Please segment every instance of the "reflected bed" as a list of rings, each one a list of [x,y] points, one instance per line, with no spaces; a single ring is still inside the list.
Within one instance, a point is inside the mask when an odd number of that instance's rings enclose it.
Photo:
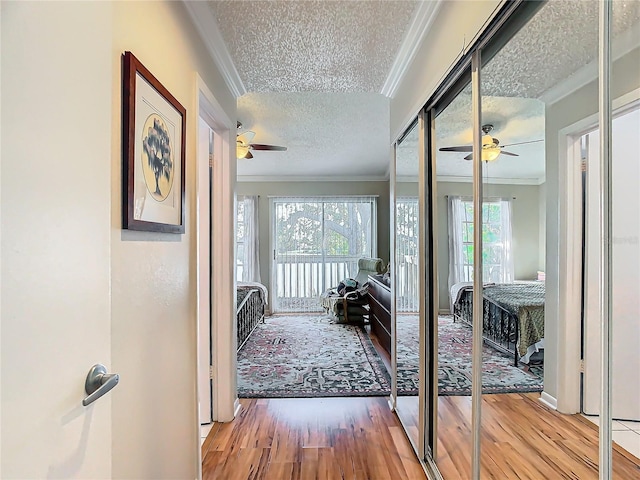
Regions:
[[[505,284],[485,284],[483,294],[483,337],[486,343],[501,351],[513,355],[515,366],[519,362],[527,364],[531,362],[533,357],[537,360],[542,358],[542,350],[544,346],[544,318],[545,286],[544,282],[533,281],[529,282],[523,281]],[[472,325],[473,286],[470,282],[457,283],[451,287],[452,311],[455,320]]]

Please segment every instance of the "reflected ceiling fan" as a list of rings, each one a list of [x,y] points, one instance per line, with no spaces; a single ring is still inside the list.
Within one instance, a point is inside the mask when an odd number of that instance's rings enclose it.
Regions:
[[[237,159],[245,158],[248,159],[254,158],[250,150],[277,151],[286,151],[288,147],[282,146],[252,143],[251,142],[255,135],[255,132],[251,131],[247,131],[237,135]],[[239,131],[242,127],[242,123],[238,121],[237,124],[237,128]]]
[[[489,162],[494,161],[502,154],[510,156],[520,156],[517,154],[503,150],[503,148],[513,146],[539,142],[543,140],[536,140],[516,143],[505,145],[500,145],[498,139],[490,135],[490,133],[493,129],[493,124],[486,124],[481,127],[484,134],[482,137],[482,161]],[[440,151],[459,152],[472,152],[474,148],[470,145],[466,145],[464,146],[443,147],[438,150]],[[463,158],[466,160],[473,160],[473,154],[471,153]]]

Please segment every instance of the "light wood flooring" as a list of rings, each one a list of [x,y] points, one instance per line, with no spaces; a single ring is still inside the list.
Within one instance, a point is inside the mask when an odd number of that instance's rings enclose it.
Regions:
[[[299,479],[370,479],[417,480],[426,478],[396,417],[389,409],[385,397],[362,397],[358,398],[291,399],[242,399],[242,412],[233,422],[214,425],[202,446],[203,466],[203,479],[246,480],[272,479],[276,480]],[[578,415],[563,415],[548,409],[538,401],[538,394],[500,394],[483,396],[482,465],[481,479],[520,480],[562,479],[585,480],[598,479],[598,435],[596,425]],[[445,480],[468,480],[471,476],[470,397],[439,397],[439,439],[437,463]],[[613,455],[614,479],[629,480],[640,479],[640,460],[615,445]]]
[[[238,417],[230,423],[215,423],[202,446],[203,479],[250,480],[326,479],[419,480],[426,478],[396,415],[390,411],[385,397],[354,397],[350,398],[288,399],[241,399],[242,409]],[[540,402],[538,393],[484,395],[482,405],[482,479],[547,480],[565,479],[582,480],[598,479],[598,431],[596,425],[579,415],[562,415],[548,408]],[[445,480],[468,480],[471,476],[471,397],[439,397],[437,463]],[[616,445],[613,454],[614,479],[627,480],[640,479],[640,460]],[[408,417],[417,416],[409,403],[405,413]]]
[[[520,480],[561,479],[589,480],[598,478],[598,430],[594,424],[580,415],[564,415],[547,408],[538,400],[539,393],[522,394],[499,394],[483,396],[481,446],[482,450],[481,475],[482,479],[516,479]],[[471,476],[471,402],[470,397],[439,397],[438,455],[437,463],[445,480],[468,480]],[[627,480],[640,479],[640,460],[614,444],[613,460],[614,478]]]
[[[300,479],[334,480],[341,479],[400,480],[404,479],[419,480],[426,478],[395,414],[390,411],[385,397],[286,399],[241,399],[242,411],[233,422],[214,425],[202,446],[203,468],[203,479],[246,480],[270,479],[277,480]]]
[[[580,415],[563,415],[548,408],[539,401],[540,393],[522,394],[498,394],[484,395],[482,403],[481,468],[481,479],[515,479],[519,480],[564,479],[586,480],[599,478],[598,473],[599,452],[597,426]],[[471,397],[439,396],[438,411],[438,433],[437,464],[445,480],[468,480],[471,476]],[[614,479],[629,480],[640,480],[640,460],[614,443],[613,461]],[[399,397],[398,402],[398,413],[412,438],[418,439],[418,397]],[[372,341],[386,366],[390,371],[390,359],[373,335]]]

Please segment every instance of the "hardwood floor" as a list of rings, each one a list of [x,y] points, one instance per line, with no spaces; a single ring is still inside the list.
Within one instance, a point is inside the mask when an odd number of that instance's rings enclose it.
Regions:
[[[202,446],[203,466],[203,479],[245,480],[271,479],[275,480],[302,479],[332,480],[342,479],[399,480],[405,479],[418,480],[426,478],[395,414],[390,411],[385,397],[361,397],[355,398],[284,399],[241,399],[242,409],[238,417],[230,423],[215,424]]]
[[[288,399],[241,399],[242,409],[238,417],[230,423],[215,423],[202,446],[203,480],[219,479],[230,480],[346,479],[417,480],[426,478],[396,415],[389,410],[386,397],[353,397],[349,398]],[[482,401],[482,479],[519,480],[598,480],[598,431],[596,425],[579,415],[561,415],[539,403],[539,393],[484,395]],[[445,480],[468,480],[471,476],[471,397],[445,396],[438,399],[438,466]],[[614,444],[613,461],[614,479],[629,480],[640,479],[640,460]],[[407,403],[403,417],[411,430],[411,418],[417,415],[416,404]],[[381,355],[388,366],[390,358]]]
[[[482,479],[537,479],[598,479],[598,466],[599,459],[597,426],[580,415],[564,415],[547,408],[540,402],[538,393],[523,394],[498,394],[484,395],[482,403]],[[438,453],[437,464],[445,480],[468,480],[471,476],[471,397],[439,396],[438,411]],[[623,480],[640,479],[640,460],[614,443],[613,464],[614,478]],[[418,412],[418,399],[414,397],[398,397],[398,412],[413,438],[417,436]],[[390,358],[372,335],[372,341],[386,366],[390,371]]]
[[[389,409],[384,397],[363,397],[357,398],[289,399],[242,399],[242,412],[233,422],[214,425],[202,447],[203,465],[203,480],[218,479],[230,480],[291,479],[370,479],[417,480],[426,478],[396,417]],[[598,479],[598,434],[596,425],[579,415],[562,415],[547,408],[538,401],[538,394],[487,394],[483,397],[482,464],[482,479],[519,480],[564,479],[581,480]],[[445,480],[468,480],[471,476],[470,397],[451,397],[439,397],[439,439],[437,463]],[[640,479],[640,460],[615,445],[613,456],[614,478],[624,480]]]
[[[549,409],[539,402],[537,393],[523,394],[499,394],[483,396],[481,446],[482,450],[481,475],[482,479],[516,479],[520,480],[559,479],[570,479],[579,480],[598,479],[598,428],[580,415],[564,415]],[[437,463],[445,480],[468,480],[471,476],[471,406],[470,397],[439,397],[438,457]],[[640,478],[640,460],[615,445],[613,455],[614,478],[628,480]]]

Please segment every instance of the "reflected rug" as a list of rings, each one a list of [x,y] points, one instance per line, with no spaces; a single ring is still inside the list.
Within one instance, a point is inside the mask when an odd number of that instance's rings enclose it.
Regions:
[[[264,324],[259,324],[238,354],[238,394],[244,398],[265,398],[353,396],[385,396],[390,394],[390,378],[387,370],[366,332],[362,327],[335,323],[324,315],[286,315],[266,317]],[[439,318],[439,395],[471,395],[471,328],[452,321],[452,317],[444,316]],[[483,393],[537,392],[542,390],[542,377],[512,366],[512,358],[484,345],[483,354]],[[418,317],[414,315],[398,315],[398,383],[399,395],[418,395]]]
[[[471,394],[471,386],[472,370],[471,366],[472,332],[471,328],[459,322],[454,322],[452,316],[439,316],[438,349],[438,370],[439,396],[463,396]],[[513,366],[513,357],[504,354],[484,344],[483,349],[483,363],[482,390],[484,394],[539,392],[543,390],[542,368],[537,368],[529,371]],[[418,315],[402,315],[397,316],[398,360],[398,383],[399,395],[418,395]]]

